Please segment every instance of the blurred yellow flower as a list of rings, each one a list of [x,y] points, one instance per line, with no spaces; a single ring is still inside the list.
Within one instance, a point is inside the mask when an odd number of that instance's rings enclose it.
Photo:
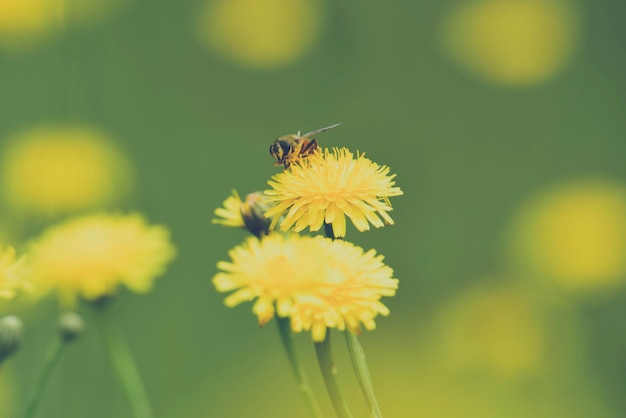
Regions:
[[[13,138],[2,159],[2,192],[4,199],[13,209],[29,213],[53,216],[88,209],[102,208],[112,205],[128,194],[132,181],[132,168],[126,156],[107,138],[101,133],[90,128],[78,127],[40,128],[28,131]]]
[[[30,289],[30,285],[27,280],[27,269],[25,263],[25,257],[16,258],[15,250],[11,247],[0,248],[0,299],[8,300],[13,298],[18,290]]]
[[[506,288],[482,288],[464,294],[444,309],[440,325],[442,352],[448,362],[455,368],[488,370],[500,376],[514,377],[535,372],[540,368],[545,344],[542,328],[538,313],[530,300],[521,292]]]
[[[328,328],[348,329],[355,334],[360,333],[361,323],[368,331],[375,328],[374,318],[379,314],[388,316],[389,310],[380,301],[381,296],[394,296],[399,280],[392,278],[393,270],[383,263],[383,258],[373,250],[364,253],[362,249],[348,242],[320,237],[292,235],[271,234],[260,240],[252,236],[243,244],[230,251],[231,262],[218,262],[219,271],[214,277],[213,282],[219,292],[235,291],[225,299],[226,306],[233,307],[245,301],[256,300],[252,308],[262,326],[271,320],[276,313],[281,317],[290,317],[293,332],[311,331],[313,341],[323,341]]]
[[[342,148],[331,151],[327,149],[312,155],[274,176],[268,183],[273,188],[265,192],[272,207],[265,213],[266,217],[272,218],[271,230],[280,222],[280,229],[286,231],[290,229],[299,232],[309,227],[311,231],[318,231],[323,223],[332,224],[334,235],[338,237],[344,237],[346,233],[346,214],[359,231],[369,230],[371,224],[378,228],[394,222],[387,212],[392,210],[388,197],[404,194],[393,180],[396,174],[390,176],[388,167],[379,165],[366,158],[364,154],[357,154],[356,160],[349,150]]]
[[[474,72],[491,81],[506,85],[528,85],[538,83],[549,79],[562,69],[572,55],[578,33],[577,13],[570,0],[471,0],[458,3],[445,20],[443,26],[443,35],[444,45],[451,57]]]
[[[45,293],[55,291],[64,305],[72,305],[80,297],[91,300],[114,294],[119,285],[124,285],[134,292],[143,293],[150,291],[155,278],[163,273],[167,265],[175,256],[176,250],[170,241],[168,229],[162,226],[150,226],[140,214],[122,215],[96,214],[72,219],[50,228],[30,245],[29,261],[33,280],[37,289]]]
[[[207,2],[205,10],[200,14],[199,29],[200,36],[213,51],[241,65],[259,68],[273,68],[290,64],[305,55],[314,45],[320,36],[321,28],[321,13],[319,0],[212,0]]]
[[[51,37],[56,31],[60,31],[70,22],[92,22],[106,15],[121,1],[118,0],[0,0],[0,48],[11,50],[22,49],[30,47],[41,41]]]
[[[626,278],[626,187],[614,183],[597,181],[587,181],[562,185],[537,197],[522,209],[514,224],[511,237],[514,256],[521,265],[538,277],[552,279],[564,286],[576,289],[606,288],[623,282]]]
[[[63,20],[63,0],[0,0],[0,47],[12,49],[30,45],[44,37],[61,24]]]

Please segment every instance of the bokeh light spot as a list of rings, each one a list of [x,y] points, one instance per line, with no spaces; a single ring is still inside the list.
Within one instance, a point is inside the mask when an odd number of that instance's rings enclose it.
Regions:
[[[622,282],[626,277],[626,187],[608,182],[597,181],[567,184],[556,188],[538,196],[523,208],[513,227],[511,239],[514,258],[525,268],[540,277],[549,278],[566,287],[576,289],[607,288]]]
[[[18,135],[11,140],[4,151],[0,169],[3,199],[10,208],[28,213],[52,216],[83,210],[105,207],[114,204],[127,195],[132,185],[132,167],[125,155],[103,134],[88,127],[56,127],[54,128],[37,128]]]
[[[200,18],[200,36],[214,52],[241,65],[258,68],[273,68],[291,64],[309,52],[319,38],[321,30],[321,12],[319,4],[316,0],[210,0]]]
[[[55,33],[65,28],[68,23],[92,23],[109,14],[121,1],[119,0],[0,0],[0,48],[7,50],[21,50],[30,48],[49,38],[53,37]]]
[[[441,322],[441,339],[444,355],[452,367],[464,370],[480,370],[506,377],[514,377],[535,372],[540,366],[544,350],[543,330],[532,302],[522,293],[508,288],[481,288],[464,294],[444,309]]]
[[[0,47],[9,49],[14,48],[20,48],[34,43],[49,33],[62,22],[63,16],[62,0],[0,0]]]
[[[497,84],[510,85],[529,85],[539,83],[550,79],[564,67],[571,57],[579,30],[576,10],[572,4],[566,0],[472,0],[459,3],[444,20],[443,29],[444,47],[453,59],[473,72]]]

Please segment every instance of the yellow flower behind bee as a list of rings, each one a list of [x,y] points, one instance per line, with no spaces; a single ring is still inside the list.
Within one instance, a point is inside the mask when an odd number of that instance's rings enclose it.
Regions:
[[[260,240],[252,236],[243,244],[230,251],[231,262],[218,262],[219,272],[213,277],[213,282],[219,292],[235,291],[225,299],[226,306],[233,307],[245,301],[255,300],[253,310],[262,326],[277,314],[281,317],[290,317],[293,332],[311,331],[313,341],[323,341],[328,328],[348,329],[354,333],[359,333],[361,324],[368,330],[375,329],[375,316],[389,314],[388,308],[380,302],[381,297],[395,295],[399,280],[392,278],[393,270],[383,263],[383,257],[372,250],[364,253],[362,249],[348,242],[320,237],[292,235],[271,234]]]
[[[114,294],[119,286],[123,285],[135,292],[142,293],[148,292],[152,288],[154,279],[163,273],[168,263],[175,257],[176,251],[170,240],[168,229],[162,226],[150,226],[140,214],[122,215],[96,214],[72,219],[50,228],[31,244],[29,256],[32,277],[37,289],[43,293],[56,292],[64,305],[72,305],[78,297],[91,300]]]
[[[30,289],[30,285],[27,280],[28,271],[27,270],[25,257],[16,258],[15,250],[11,247],[0,248],[0,299],[8,300],[13,298],[19,290],[26,290]]]
[[[332,152],[326,149],[301,160],[284,171],[273,176],[268,183],[273,189],[265,191],[272,206],[264,215],[272,219],[272,230],[280,221],[280,229],[285,231],[292,229],[297,233],[309,227],[311,231],[318,231],[324,223],[331,224],[335,237],[344,237],[346,233],[346,215],[359,231],[369,230],[370,224],[377,228],[394,223],[388,213],[392,208],[388,198],[404,194],[400,188],[395,186],[394,175],[389,175],[389,167],[376,164],[361,154],[354,155],[346,148],[339,149],[335,148]]]
[[[570,58],[573,52],[578,32],[578,27],[575,9],[570,0],[471,0],[458,2],[444,23],[443,28],[444,45],[452,58],[477,74],[496,83],[513,86],[534,84],[548,80],[561,70]]]
[[[199,35],[213,51],[241,65],[259,68],[273,68],[290,64],[298,59],[311,49],[320,36],[321,30],[321,14],[318,0],[211,0],[201,15],[199,23]]]
[[[3,198],[11,208],[22,212],[52,216],[84,210],[111,206],[129,193],[132,182],[132,171],[131,164],[122,152],[116,148],[112,142],[101,133],[89,128],[74,127],[38,128],[16,136],[5,151],[1,169]]]

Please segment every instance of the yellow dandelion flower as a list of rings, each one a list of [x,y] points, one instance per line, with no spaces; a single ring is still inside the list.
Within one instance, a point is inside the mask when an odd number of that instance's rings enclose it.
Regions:
[[[27,270],[25,263],[25,257],[16,258],[15,250],[11,247],[5,247],[4,249],[0,247],[0,299],[8,300],[13,298],[18,290],[26,290],[30,289],[30,286],[26,280]]]
[[[264,212],[268,209],[266,198],[261,192],[254,192],[247,195],[245,201],[242,201],[237,192],[233,190],[231,195],[224,202],[222,208],[217,208],[214,212],[219,218],[211,220],[214,223],[234,227],[244,228],[256,236],[260,236],[269,232],[269,220],[264,216]]]
[[[145,293],[152,288],[154,278],[163,273],[167,264],[174,258],[176,251],[169,238],[169,232],[164,226],[150,226],[140,214],[122,215],[94,214],[70,220],[50,228],[39,238],[31,244],[29,257],[33,281],[43,294],[52,291],[57,292],[63,304],[72,305],[78,297],[92,300],[115,293],[119,285],[124,285],[134,292]]]
[[[445,46],[451,57],[467,68],[490,81],[505,85],[518,86],[530,85],[546,81],[562,70],[573,54],[578,34],[577,14],[573,3],[568,0],[472,0],[458,2],[445,21],[443,27],[443,35]]]
[[[320,37],[322,14],[317,0],[212,0],[207,3],[204,11],[200,14],[199,27],[199,37],[215,52],[241,65],[257,68],[276,68],[293,63],[310,51]]]
[[[214,214],[219,217],[212,220],[212,223],[217,224],[221,224],[227,226],[243,228],[245,227],[245,225],[241,211],[243,203],[237,191],[233,189],[231,194],[223,203],[223,207],[215,209]]]
[[[280,222],[280,229],[285,231],[292,229],[297,233],[309,227],[311,231],[318,231],[324,223],[331,224],[335,237],[344,237],[346,233],[346,214],[359,231],[369,230],[371,224],[377,228],[394,223],[388,213],[392,208],[388,197],[404,194],[399,187],[394,187],[394,175],[389,175],[389,167],[379,165],[366,158],[364,154],[357,154],[356,158],[347,148],[334,149],[331,153],[328,149],[310,156],[280,173],[273,176],[268,183],[272,189],[265,192],[272,207],[265,212],[265,216],[272,219],[271,230]]]
[[[127,195],[132,183],[131,166],[125,155],[116,148],[111,141],[102,134],[92,129],[84,127],[59,127],[55,128],[38,128],[16,136],[5,151],[2,160],[1,171],[2,191],[4,199],[13,209],[30,213],[39,213],[51,216],[89,209],[95,209],[111,205]]]
[[[290,317],[293,332],[311,331],[314,342],[324,341],[327,328],[348,329],[357,335],[360,331],[361,324],[368,330],[374,330],[376,315],[389,315],[389,309],[380,302],[381,296],[394,296],[399,282],[392,277],[394,271],[383,263],[383,257],[372,250],[364,253],[362,249],[348,242],[320,237],[292,235],[271,234],[260,240],[252,236],[243,244],[230,251],[231,262],[222,261],[218,263],[219,272],[213,277],[213,282],[219,292],[235,291],[225,299],[226,306],[233,307],[245,301],[256,300],[252,308],[262,326],[277,314],[281,317]]]

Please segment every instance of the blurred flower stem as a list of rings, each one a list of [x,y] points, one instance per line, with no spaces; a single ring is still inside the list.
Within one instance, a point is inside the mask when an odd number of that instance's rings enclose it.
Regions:
[[[354,370],[362,393],[368,406],[371,418],[382,418],[382,413],[375,396],[371,379],[364,351],[358,340],[357,336],[346,330],[345,333],[347,345]]]
[[[330,398],[336,413],[339,418],[352,418],[352,415],[346,402],[340,390],[336,377],[337,371],[332,356],[330,330],[329,329],[323,342],[318,342],[314,343],[317,357],[321,372]]]
[[[119,382],[125,394],[130,406],[133,418],[153,418],[153,414],[145,388],[134,360],[117,321],[114,316],[114,312],[109,305],[111,301],[103,301],[103,303],[96,303],[95,315],[97,319],[100,331],[105,341],[105,345]]]
[[[345,332],[347,344],[352,364],[362,393],[368,406],[371,416],[375,418],[382,418],[382,413],[376,399],[371,378],[364,351],[358,340],[357,336],[346,330]],[[336,239],[333,229],[331,224],[325,223],[324,226],[325,233],[328,238]]]
[[[307,377],[301,363],[300,363],[294,343],[294,337],[291,330],[289,318],[285,318],[278,316],[277,321],[280,336],[289,361],[297,380],[299,388],[305,397],[310,408],[313,417],[318,418],[322,418],[323,415],[314,395]]]
[[[36,378],[35,383],[31,390],[27,399],[25,418],[34,418],[47,382],[61,354],[66,342],[67,341],[60,336],[55,336],[53,340],[46,351],[43,364]]]

